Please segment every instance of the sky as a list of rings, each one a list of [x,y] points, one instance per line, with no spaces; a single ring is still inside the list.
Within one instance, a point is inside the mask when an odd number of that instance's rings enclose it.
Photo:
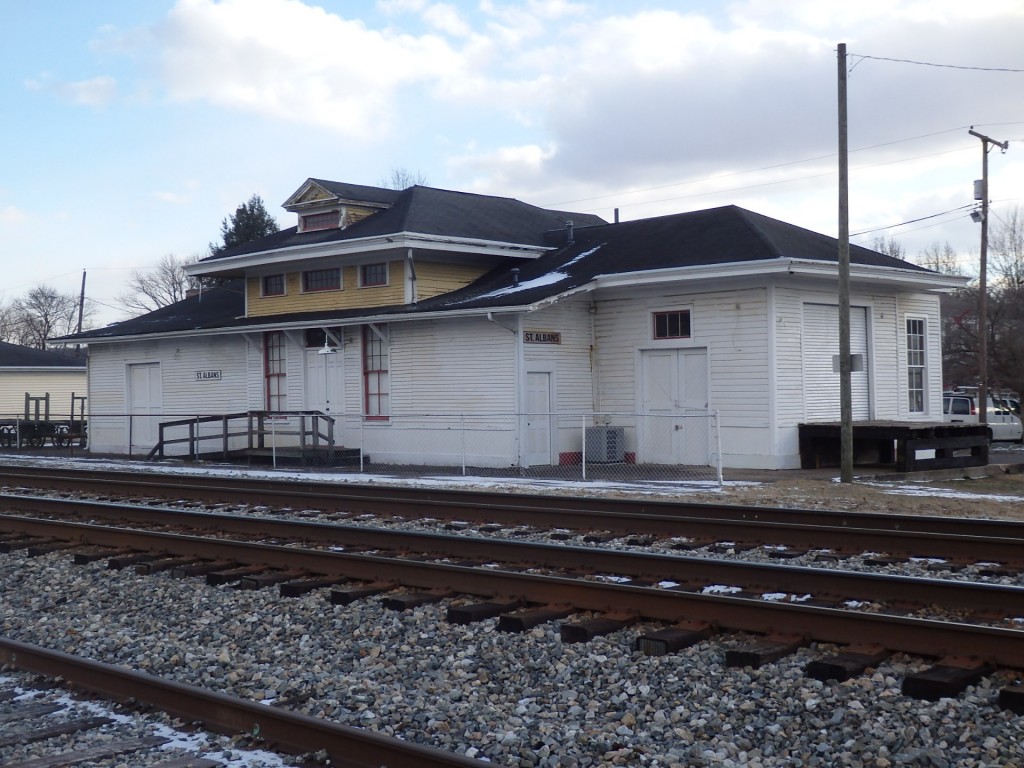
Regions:
[[[938,243],[952,246],[967,273],[977,270],[981,228],[969,218],[985,146],[969,129],[1009,145],[988,152],[991,227],[1024,202],[1024,2],[992,0],[975,5],[947,0],[736,0],[450,0],[102,0],[0,0],[0,97],[3,101],[0,140],[0,303],[9,303],[40,284],[77,296],[83,283],[98,326],[127,317],[117,304],[133,271],[150,271],[163,256],[204,256],[237,206],[258,194],[283,228],[297,223],[280,205],[309,177],[381,186],[399,169],[431,186],[515,198],[540,206],[628,220],[733,204],[832,236],[838,235],[838,44],[847,45],[850,241],[870,247],[878,238],[896,241],[911,260]]]

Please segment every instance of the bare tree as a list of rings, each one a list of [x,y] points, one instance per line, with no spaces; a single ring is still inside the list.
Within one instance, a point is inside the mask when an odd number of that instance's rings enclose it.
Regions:
[[[79,307],[79,297],[74,294],[63,294],[52,288],[44,285],[39,285],[30,290],[24,297],[15,300],[11,306],[14,316],[14,322],[17,329],[14,343],[43,349],[47,338],[71,334],[77,330]],[[83,313],[83,328],[87,327],[86,320],[94,314],[94,307],[87,301]]]
[[[899,259],[905,259],[904,255],[905,251],[903,245],[891,237],[887,240],[883,237],[876,237],[872,242],[871,248],[880,253]]]
[[[138,316],[177,302],[185,298],[189,289],[198,288],[201,281],[186,274],[185,267],[200,260],[198,255],[183,259],[167,254],[160,259],[155,267],[150,270],[133,270],[126,283],[126,290],[116,298],[120,306],[129,316]]]
[[[403,167],[395,167],[391,169],[390,174],[379,182],[379,186],[390,189],[403,190],[412,186],[427,184],[427,178],[418,170],[413,172]]]
[[[934,241],[928,248],[921,251],[915,261],[919,265],[944,274],[953,275],[963,275],[964,271],[958,254],[948,241],[943,244]]]
[[[1024,288],[1024,214],[1019,207],[1014,207],[1006,218],[999,217],[990,230],[989,245],[992,267],[999,284]]]

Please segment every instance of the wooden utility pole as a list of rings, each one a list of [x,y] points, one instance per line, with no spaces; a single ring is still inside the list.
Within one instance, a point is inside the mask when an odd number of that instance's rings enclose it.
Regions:
[[[838,153],[839,163],[838,216],[839,220],[838,233],[839,351],[841,442],[841,483],[853,483],[853,451],[851,355],[850,330],[850,273],[848,180],[847,79],[846,44],[838,44]]]
[[[979,138],[982,142],[981,221],[981,239],[979,263],[978,332],[979,381],[978,392],[978,414],[980,423],[987,423],[988,409],[987,296],[987,256],[988,234],[988,155],[991,145],[999,146],[1004,152],[1008,149],[1008,141],[999,142],[975,131],[972,126],[968,133]]]
[[[77,333],[81,333],[83,324],[84,305],[86,281],[86,271],[83,270],[82,282],[79,300],[77,326]]]

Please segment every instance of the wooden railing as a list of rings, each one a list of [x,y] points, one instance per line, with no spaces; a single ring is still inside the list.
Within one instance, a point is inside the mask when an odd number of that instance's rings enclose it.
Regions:
[[[217,440],[222,457],[226,460],[233,451],[267,449],[267,436],[271,437],[273,446],[277,445],[280,437],[301,450],[312,449],[333,450],[335,446],[334,419],[320,411],[247,411],[238,413],[190,417],[159,423],[159,441],[148,454],[147,459],[166,457],[165,449],[170,445],[189,444],[188,455],[193,457],[215,453],[219,450],[200,451],[200,443]],[[203,433],[202,426],[219,422],[220,430]],[[188,433],[181,437],[167,436],[182,428]],[[245,438],[244,445],[232,444],[232,438]],[[297,443],[287,441],[291,437],[297,437]],[[297,419],[297,428],[291,425]]]

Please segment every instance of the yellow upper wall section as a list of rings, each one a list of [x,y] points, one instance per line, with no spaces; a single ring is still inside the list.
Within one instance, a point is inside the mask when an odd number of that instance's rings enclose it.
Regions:
[[[406,264],[403,260],[388,261],[388,285],[359,287],[359,267],[347,266],[342,269],[342,288],[338,290],[302,292],[302,272],[290,272],[285,274],[285,294],[276,296],[262,296],[262,278],[249,276],[246,281],[248,316],[253,317],[292,313],[377,307],[405,303]],[[431,262],[415,263],[416,283],[415,294],[417,301],[462,288],[488,271],[482,267]]]
[[[421,300],[459,289],[469,284],[487,272],[489,268],[472,265],[465,265],[447,264],[436,262],[416,262],[415,267],[417,279],[416,298]]]

